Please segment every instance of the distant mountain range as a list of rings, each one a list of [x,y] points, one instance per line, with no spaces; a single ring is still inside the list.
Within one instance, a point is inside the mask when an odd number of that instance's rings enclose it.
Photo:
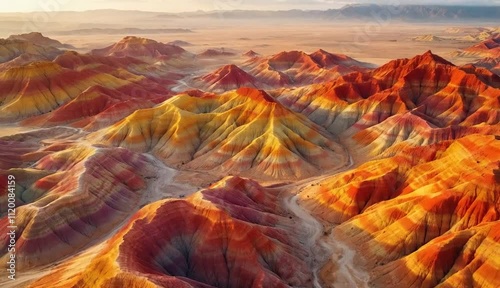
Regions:
[[[103,29],[105,28],[88,28],[86,29],[78,29],[66,31],[52,31],[51,34],[56,35],[62,36],[73,35],[77,34],[78,35],[119,35],[128,34],[132,35],[141,34],[156,34],[179,33],[192,33],[193,31],[189,29],[183,29],[179,28],[173,29],[151,29],[129,28],[119,28],[115,29],[109,28]]]
[[[500,6],[460,6],[438,5],[405,5],[395,6],[370,4],[372,5],[348,5],[340,9],[318,10],[298,10],[276,11],[252,11],[242,10],[220,11],[202,11],[181,13],[179,14],[163,13],[158,16],[167,18],[183,16],[188,17],[219,17],[240,19],[245,18],[308,18],[338,20],[380,19],[384,20],[389,18],[398,20],[409,21],[425,21],[429,20],[436,21],[461,20],[485,20],[485,19],[497,21],[500,19]]]

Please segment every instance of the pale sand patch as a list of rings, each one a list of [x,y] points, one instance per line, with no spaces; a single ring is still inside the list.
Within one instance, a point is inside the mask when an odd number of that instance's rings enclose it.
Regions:
[[[166,199],[175,198],[184,198],[194,193],[199,190],[199,188],[185,183],[178,183],[175,179],[178,173],[178,170],[168,167],[155,157],[149,154],[144,154],[152,161],[156,169],[157,173],[155,178],[151,179],[141,201],[141,207],[154,202]]]
[[[0,124],[0,137],[8,136],[21,133],[26,132],[33,130],[33,128],[26,127],[15,125],[17,124]]]

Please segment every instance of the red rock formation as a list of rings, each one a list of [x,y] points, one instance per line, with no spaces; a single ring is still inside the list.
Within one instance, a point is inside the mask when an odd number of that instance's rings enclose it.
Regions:
[[[241,87],[245,87],[258,88],[259,84],[255,78],[244,71],[236,65],[226,65],[212,72],[198,78],[194,81],[200,82],[202,87],[203,88],[210,91],[223,91],[221,92],[237,89]]]
[[[92,50],[91,54],[98,56],[132,57],[147,61],[162,60],[175,60],[174,58],[185,56],[188,54],[186,50],[176,45],[166,44],[149,39],[132,36],[127,36],[120,41],[106,48]]]
[[[434,238],[411,255],[374,269],[372,285],[383,287],[398,287],[402,286],[401,275],[408,275],[403,285],[412,283],[410,287],[434,287],[438,285],[444,287],[459,287],[465,283],[473,287],[498,287],[500,283],[499,279],[498,250],[500,246],[498,242],[500,235],[500,221],[494,221],[468,229],[451,233]]]
[[[55,127],[0,138],[0,262],[7,259],[6,175],[16,175],[18,271],[29,273],[40,267],[45,277],[30,280],[33,287],[313,287],[319,275],[325,287],[435,287],[499,287],[499,200],[500,134],[500,78],[488,70],[470,65],[459,67],[430,52],[408,59],[395,60],[371,72],[358,67],[365,65],[345,56],[319,51],[309,55],[302,52],[284,52],[268,58],[255,57],[246,63],[254,68],[250,74],[231,64],[201,78],[214,89],[232,89],[266,80],[267,85],[290,86],[269,92],[245,87],[220,95],[193,89],[170,98],[169,88],[183,73],[172,73],[172,63],[182,62],[187,52],[148,39],[126,38],[118,44],[87,55],[67,51],[54,60],[24,65],[39,56],[18,56],[0,68],[0,116],[9,125],[18,120],[33,126],[72,126],[86,129]],[[166,197],[162,186],[183,184],[222,178],[231,173],[279,184],[265,188],[251,180],[230,176],[184,199],[154,200]],[[181,170],[176,177],[156,183],[162,166],[146,152]],[[291,191],[298,193],[300,208],[288,198]],[[57,263],[55,269],[40,266]],[[303,217],[300,222],[291,212]]]
[[[157,202],[145,207],[132,217],[130,221],[88,261],[78,267],[75,263],[83,263],[78,258],[61,266],[53,273],[32,284],[33,287],[67,287],[76,285],[82,287],[103,287],[121,285],[131,287],[228,287],[312,287],[312,276],[305,264],[306,252],[298,247],[293,221],[278,204],[279,200],[275,191],[267,190],[250,180],[233,177],[223,180],[185,200],[170,200]]]
[[[182,47],[186,47],[194,45],[189,42],[181,40],[175,40],[170,42],[169,42],[166,44],[179,46]]]
[[[63,44],[60,41],[46,37],[41,33],[37,32],[30,32],[32,33],[28,33],[16,35],[12,35],[7,38],[7,40],[16,40],[27,41],[40,46],[48,46],[56,48],[69,48],[69,49],[73,48],[71,45]]]
[[[154,171],[149,159],[143,156],[124,149],[100,148],[74,143],[63,136],[72,130],[55,130],[45,131],[12,137],[1,142],[10,146],[0,145],[1,153],[14,156],[8,165],[3,161],[3,168],[13,168],[9,170],[0,170],[3,180],[5,175],[14,175],[16,179],[16,236],[16,256],[18,273],[38,266],[52,263],[77,252],[92,241],[107,233],[130,213],[130,209],[137,207],[146,186],[144,178],[155,176]],[[8,242],[8,218],[3,207],[0,221],[0,249],[2,262],[10,257],[6,249]],[[35,147],[41,137],[51,137],[60,140],[51,145]],[[19,157],[23,161],[36,162],[28,168],[18,168],[16,161]],[[0,190],[0,204],[7,208],[6,188]],[[11,147],[18,147],[13,152]],[[75,136],[74,132],[68,134]]]
[[[456,125],[470,127],[483,124],[495,125],[500,119],[498,97],[500,90],[500,78],[488,71],[469,66],[457,67],[437,56],[429,52],[411,59],[394,60],[370,73],[354,73],[331,82],[306,87],[290,91],[284,90],[276,95],[279,102],[295,111],[299,111],[318,124],[337,134],[345,133],[350,136],[359,133],[370,133],[366,129],[378,124],[384,125],[384,121],[396,114],[410,113],[420,118],[431,128],[444,128]],[[364,141],[362,135],[354,137],[367,144],[377,136]],[[404,127],[385,125],[392,128]]]
[[[252,58],[257,57],[260,55],[260,54],[252,50],[250,50],[246,52],[242,55],[244,56]]]
[[[169,67],[148,64],[148,63],[132,57],[96,56],[85,54],[81,54],[72,51],[68,51],[54,59],[54,62],[65,68],[80,71],[96,71],[112,75],[112,76],[126,80],[141,83],[141,85],[148,87],[149,90],[164,94],[168,94],[164,87],[174,85],[176,80],[182,79],[184,75],[180,73],[173,73]]]
[[[498,58],[489,57],[480,60],[474,63],[474,65],[478,67],[482,67],[486,68],[500,76],[500,57]]]
[[[273,87],[294,86],[302,86],[308,84],[327,81],[337,78],[342,75],[355,71],[362,71],[364,64],[344,55],[331,54],[323,50],[318,51],[309,55],[303,52],[299,51],[282,52],[269,58],[255,57],[247,61],[245,65],[250,71],[250,74],[255,76],[261,82]]]
[[[28,63],[25,59],[49,60],[53,59],[62,52],[56,48],[52,47],[48,47],[37,45],[31,42],[19,40],[12,40],[0,39],[0,63],[4,63],[1,67],[5,69],[6,63],[13,60],[20,64],[24,64]],[[12,66],[13,64],[9,65]]]
[[[0,85],[2,89],[0,93],[0,120],[9,121],[23,119],[44,114],[50,114],[28,122],[35,125],[38,119],[41,125],[50,124],[47,122],[60,123],[66,123],[80,120],[84,116],[93,116],[104,111],[114,104],[108,99],[117,98],[122,103],[125,99],[153,104],[165,99],[169,96],[169,91],[159,84],[147,78],[130,73],[123,73],[119,74],[101,72],[97,69],[80,69],[72,70],[64,68],[53,62],[36,62],[25,66],[12,68],[0,73]],[[79,110],[78,114],[67,113],[69,106]],[[97,105],[82,110],[83,103]],[[110,121],[118,119],[114,117]],[[121,77],[114,77],[113,74]]]
[[[478,44],[472,46],[461,51],[454,53],[454,56],[465,57],[482,57],[482,58],[486,57],[499,58],[500,56],[500,34],[494,34],[489,38]]]
[[[329,139],[325,132],[302,116],[286,109],[263,91],[249,88],[242,88],[219,96],[193,97],[186,95],[179,95],[152,109],[140,110],[109,128],[92,134],[91,138],[104,144],[125,147],[142,152],[150,151],[159,158],[173,165],[183,166],[191,170],[203,170],[225,174],[229,172],[268,178],[301,178],[315,174],[322,170],[344,166],[348,161],[341,146]]]
[[[31,54],[25,53],[11,60],[4,63],[0,64],[0,71],[4,71],[13,68],[25,65],[29,65],[31,63],[36,62],[40,62],[44,61],[49,60],[50,57],[47,57],[43,55]]]
[[[328,69],[334,68],[334,67],[338,66],[360,68],[365,66],[367,64],[358,61],[346,55],[340,54],[333,54],[326,51],[320,48],[319,50],[309,55],[312,59],[322,67]]]
[[[180,74],[170,72],[169,69],[150,65],[138,59],[130,57],[98,56],[87,55],[69,51],[57,57],[53,62],[35,62],[28,65],[20,66],[14,65],[0,74],[0,82],[3,88],[0,94],[1,103],[0,108],[3,112],[2,119],[28,119],[22,123],[29,125],[44,126],[67,124],[93,130],[109,125],[128,115],[137,109],[150,107],[168,98],[171,93],[167,88],[184,76]],[[12,64],[15,60],[6,64]]]
[[[235,56],[236,54],[232,52],[228,51],[227,51],[223,48],[219,49],[208,49],[199,54],[198,53],[198,57],[207,58],[220,57]]]
[[[414,148],[404,147],[394,156],[366,163],[354,170],[325,180],[307,190],[302,199],[317,216],[334,223],[343,223],[332,230],[337,240],[347,242],[358,254],[358,267],[370,272],[370,287],[434,287],[438,284],[451,287],[465,281],[473,286],[498,287],[498,278],[494,276],[500,269],[496,254],[499,243],[498,225],[500,214],[498,198],[499,187],[494,174],[500,160],[500,143],[493,136],[471,135],[458,140]],[[479,263],[488,263],[483,266]]]
[[[39,116],[31,117],[21,122],[25,125],[38,126],[51,126],[64,124],[82,128],[92,131],[106,127],[119,120],[124,118],[138,109],[151,107],[165,100],[168,97],[153,94],[143,90],[131,90],[142,94],[141,97],[132,97],[125,91],[121,92],[117,90],[106,88],[102,86],[92,86],[73,99],[54,110]]]
[[[460,187],[462,182],[482,187],[494,180],[489,178],[493,173],[493,167],[498,164],[496,158],[497,144],[493,136],[483,135],[471,135],[455,141],[451,140],[429,145],[422,143],[420,147],[413,147],[406,145],[400,145],[399,149],[390,149],[381,154],[376,160],[366,163],[355,169],[326,179],[306,189],[306,193],[301,197],[314,213],[330,222],[338,224],[366,211],[372,206],[389,199],[397,200],[399,196],[418,190],[419,184],[423,187],[440,192],[445,190],[440,183],[448,181],[449,187]],[[479,179],[459,178],[465,175],[466,171],[471,169],[471,165],[475,163],[474,174],[480,169],[489,175]],[[480,151],[489,151],[494,154],[490,157]],[[492,185],[488,193],[495,193],[495,185]],[[500,127],[497,127],[495,132],[500,133]],[[473,193],[466,187],[461,187],[467,191]],[[478,150],[480,145],[487,145]],[[330,213],[320,213],[326,210]],[[485,156],[489,159],[481,159]]]

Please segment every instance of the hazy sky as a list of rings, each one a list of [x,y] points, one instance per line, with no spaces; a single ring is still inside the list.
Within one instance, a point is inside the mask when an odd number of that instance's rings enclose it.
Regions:
[[[500,5],[500,0],[401,0],[391,0],[387,1],[373,0],[13,0],[0,6],[0,12],[17,12],[40,11],[76,11],[98,9],[110,9],[133,10],[174,12],[201,10],[220,10],[243,9],[276,10],[299,9],[320,9],[339,8],[347,4],[358,3],[403,4],[465,4]]]

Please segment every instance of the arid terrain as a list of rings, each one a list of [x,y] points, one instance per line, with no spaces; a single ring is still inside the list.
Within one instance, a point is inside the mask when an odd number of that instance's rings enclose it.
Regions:
[[[500,24],[496,18],[413,22],[405,18],[334,19],[305,14],[294,20],[289,14],[276,19],[261,11],[244,18],[237,12],[167,14],[149,12],[104,10],[83,12],[23,13],[3,14],[0,23],[0,261],[7,266],[0,273],[0,287],[180,287],[500,287]]]
[[[461,50],[486,39],[498,31],[499,24],[497,19],[487,19],[460,21],[443,21],[409,22],[398,19],[397,15],[387,16],[382,12],[380,17],[345,17],[341,19],[316,17],[308,18],[293,17],[279,18],[266,17],[262,19],[257,17],[247,16],[241,19],[240,15],[232,16],[223,12],[194,17],[190,14],[167,14],[148,12],[103,10],[86,12],[22,13],[1,14],[0,37],[37,31],[47,36],[72,45],[78,52],[86,52],[118,42],[124,37],[133,35],[167,43],[178,41],[187,42],[180,45],[194,53],[200,53],[209,48],[226,48],[242,54],[251,49],[264,55],[271,55],[284,51],[297,50],[313,52],[319,49],[346,54],[357,59],[379,65],[398,58],[409,58],[417,54],[430,50],[449,60],[455,50]],[[433,36],[443,41],[417,41],[426,36]],[[463,65],[468,61],[463,59],[453,59]]]

